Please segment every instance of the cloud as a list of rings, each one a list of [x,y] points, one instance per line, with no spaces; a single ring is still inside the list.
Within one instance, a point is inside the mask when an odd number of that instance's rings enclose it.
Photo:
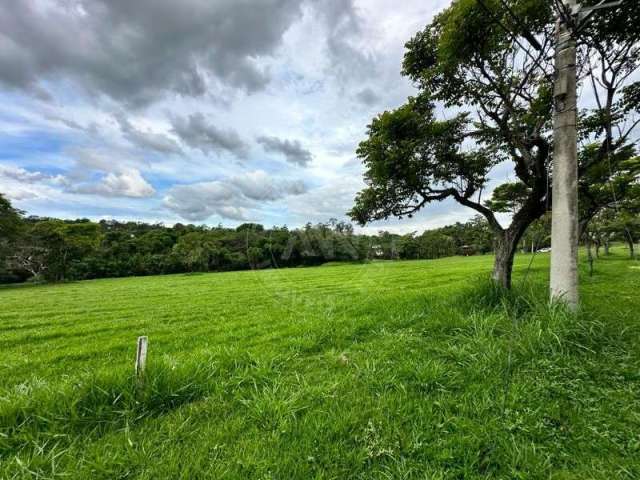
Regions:
[[[330,183],[317,187],[306,192],[302,195],[293,199],[288,199],[288,211],[298,224],[309,222],[319,222],[326,221],[331,218],[337,218],[342,219],[346,218],[346,212],[352,208],[356,193],[364,187],[362,180],[357,177],[347,175],[343,177],[335,179]]]
[[[257,138],[257,140],[267,152],[278,153],[284,155],[287,162],[301,166],[306,166],[312,161],[313,157],[310,151],[304,148],[298,140],[293,140],[293,141],[272,136],[261,136]]]
[[[356,94],[356,99],[363,104],[368,106],[372,106],[376,104],[380,101],[380,97],[370,88],[366,87]]]
[[[0,177],[14,180],[23,183],[30,184],[59,179],[59,176],[53,176],[37,171],[30,171],[23,168],[6,165],[0,165]]]
[[[111,197],[146,198],[155,196],[155,190],[142,176],[139,170],[130,168],[126,168],[121,171],[116,173],[111,172],[102,177],[99,181],[95,182],[82,183],[77,185],[71,185],[67,187],[66,191],[73,193],[96,195],[100,196]]]
[[[256,207],[258,202],[271,202],[282,199],[288,196],[299,195],[307,190],[301,181],[274,178],[262,171],[256,171],[233,177],[224,181],[203,182],[187,185],[181,185],[172,187],[164,198],[163,204],[169,210],[190,221],[203,221],[215,215],[232,220],[244,221],[250,219],[250,210]]]
[[[253,93],[263,88],[269,81],[268,71],[260,65],[260,59],[270,56],[279,45],[284,33],[301,14],[301,0],[216,0],[155,0],[115,1],[102,0],[84,1],[22,0],[3,2],[0,23],[0,81],[11,87],[30,91],[41,96],[46,94],[41,81],[65,77],[83,86],[87,92],[104,94],[115,100],[137,105],[147,104],[170,93],[193,96],[203,95],[212,81]]]
[[[32,199],[49,198],[56,195],[54,187],[64,186],[66,183],[66,178],[61,175],[52,175],[38,171],[34,171],[11,165],[0,165],[0,192],[6,195],[14,201],[20,201]]]
[[[373,54],[365,50],[365,44],[359,41],[364,37],[363,27],[364,22],[353,0],[317,0],[313,2],[318,13],[319,18],[323,20],[327,29],[326,36],[326,44],[331,65],[329,71],[341,81],[371,78],[376,70],[376,59]]]
[[[234,130],[220,128],[208,121],[202,113],[194,113],[185,118],[183,117],[173,117],[172,124],[174,133],[179,136],[181,140],[191,148],[198,149],[204,153],[228,151],[239,158],[245,158],[248,152],[248,148],[246,144]]]
[[[145,180],[139,169],[135,167],[136,161],[131,158],[118,156],[115,152],[84,148],[85,149],[74,149],[67,152],[73,164],[63,175],[50,176],[39,173],[31,173],[31,177],[36,181],[47,181],[61,187],[64,192],[76,194],[95,195],[105,197],[147,198],[154,196],[156,192],[153,186]]]
[[[253,200],[262,201],[272,201],[277,200],[289,195],[299,195],[305,192],[306,188],[303,182],[299,180],[274,179],[263,171],[260,170],[236,176],[231,179],[230,183],[236,186],[242,193],[246,197]]]
[[[214,215],[218,215],[223,218],[234,220],[246,220],[248,215],[245,202],[231,186],[217,181],[185,185],[173,186],[163,200],[163,204],[169,210],[190,221],[203,221]]]
[[[164,154],[183,154],[182,150],[176,141],[164,134],[141,130],[136,128],[124,115],[117,115],[116,119],[125,138],[138,147],[144,150],[149,150]]]
[[[102,150],[87,148],[79,148],[68,151],[68,155],[73,159],[74,167],[67,173],[75,179],[82,179],[90,177],[92,171],[107,172],[113,172],[119,170],[122,163],[129,160],[118,159],[115,152],[107,152]]]

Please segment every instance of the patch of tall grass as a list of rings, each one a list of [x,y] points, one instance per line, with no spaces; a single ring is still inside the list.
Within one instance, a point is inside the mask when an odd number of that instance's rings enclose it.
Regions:
[[[131,371],[119,368],[94,374],[86,373],[65,382],[32,382],[19,385],[0,398],[0,458],[17,453],[24,449],[41,444],[47,439],[55,439],[58,444],[74,436],[98,437],[108,432],[132,427],[147,419],[163,415],[186,404],[203,400],[211,396],[224,397],[244,396],[249,391],[270,387],[283,359],[274,358],[267,361],[254,359],[251,355],[222,350],[216,357],[200,354],[193,355],[186,361],[177,363],[167,359],[159,359],[149,363],[141,382]]]

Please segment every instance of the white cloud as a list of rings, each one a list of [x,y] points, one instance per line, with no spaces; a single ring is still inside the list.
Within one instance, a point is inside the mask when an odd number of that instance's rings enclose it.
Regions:
[[[30,171],[23,168],[9,165],[0,165],[0,177],[16,180],[16,181],[27,184],[37,183],[47,181],[60,181],[62,177],[49,175],[38,171]]]
[[[221,182],[214,181],[187,185],[173,186],[163,200],[164,207],[189,221],[203,221],[214,215],[218,215],[223,218],[238,220],[243,220],[247,218],[247,210],[241,205],[242,199],[238,197],[233,188]]]
[[[306,190],[302,181],[274,178],[263,171],[255,171],[242,175],[238,175],[224,181],[215,181],[175,186],[170,189],[163,202],[167,209],[190,221],[203,221],[214,215],[231,220],[247,220],[256,216],[253,210],[258,207],[259,203],[272,202],[290,196],[300,195]]]
[[[237,175],[230,180],[230,183],[236,186],[242,193],[247,198],[258,201],[272,201],[280,199],[288,195],[299,195],[305,192],[306,188],[303,181],[299,180],[275,179],[263,171],[259,170],[240,175]]]
[[[345,176],[338,177],[324,185],[310,190],[304,194],[298,197],[289,199],[287,203],[289,213],[299,225],[309,221],[314,222],[320,222],[325,221],[332,217],[340,219],[346,218],[346,213],[352,206],[355,195],[358,190],[364,187],[362,180],[357,177]]]
[[[129,168],[125,168],[116,173],[112,172],[108,173],[97,182],[88,182],[67,186],[67,192],[112,197],[148,198],[155,195],[155,190],[142,176],[138,170]]]
[[[60,194],[56,187],[64,185],[65,181],[64,177],[57,175],[51,175],[35,170],[29,170],[13,165],[0,165],[0,191],[7,196],[10,200],[21,202],[30,200],[55,198]]]

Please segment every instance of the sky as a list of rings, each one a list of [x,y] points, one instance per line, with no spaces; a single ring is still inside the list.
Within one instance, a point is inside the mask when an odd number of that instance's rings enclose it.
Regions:
[[[357,192],[363,188],[363,169],[355,153],[358,143],[365,138],[367,125],[377,113],[400,106],[416,90],[400,73],[405,42],[450,2],[443,0],[179,0],[0,0],[0,191],[27,214],[65,218],[111,219],[234,226],[248,222],[295,227],[332,218],[345,219]],[[449,200],[426,208],[412,219],[375,222],[364,229],[374,231],[383,229],[400,233],[424,230],[468,219],[475,213]],[[498,172],[502,182],[510,173]]]

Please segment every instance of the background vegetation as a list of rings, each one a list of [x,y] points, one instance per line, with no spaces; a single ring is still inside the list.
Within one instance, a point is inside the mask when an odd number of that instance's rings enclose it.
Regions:
[[[249,223],[233,228],[176,224],[172,227],[136,222],[101,221],[97,223],[86,219],[66,220],[23,216],[0,195],[0,283],[58,281],[195,272],[226,271],[320,265],[327,262],[364,262],[373,260],[432,259],[458,255],[488,254],[494,251],[495,236],[484,217],[477,216],[466,222],[435,229],[401,235],[381,231],[374,235],[355,234],[351,224],[334,220],[297,229],[282,227],[266,228],[262,225]],[[585,243],[594,246],[596,255],[616,240],[626,242],[633,257],[635,244],[640,236],[639,205],[636,198],[604,210],[593,218],[584,232]],[[545,216],[530,226],[520,242],[520,251],[531,252],[550,245],[550,218]]]
[[[298,229],[283,227],[266,228],[258,224],[244,224],[236,228],[213,227],[177,224],[171,227],[134,222],[71,220],[30,217],[21,219],[17,211],[5,236],[4,249],[0,250],[0,282],[81,280],[109,277],[137,276],[189,272],[222,271],[317,265],[335,261],[364,261],[372,259],[430,259],[448,256],[491,252],[493,243],[492,236],[485,221],[479,217],[466,222],[424,232],[402,235],[380,232],[376,235],[357,235],[350,224],[334,220]]]

